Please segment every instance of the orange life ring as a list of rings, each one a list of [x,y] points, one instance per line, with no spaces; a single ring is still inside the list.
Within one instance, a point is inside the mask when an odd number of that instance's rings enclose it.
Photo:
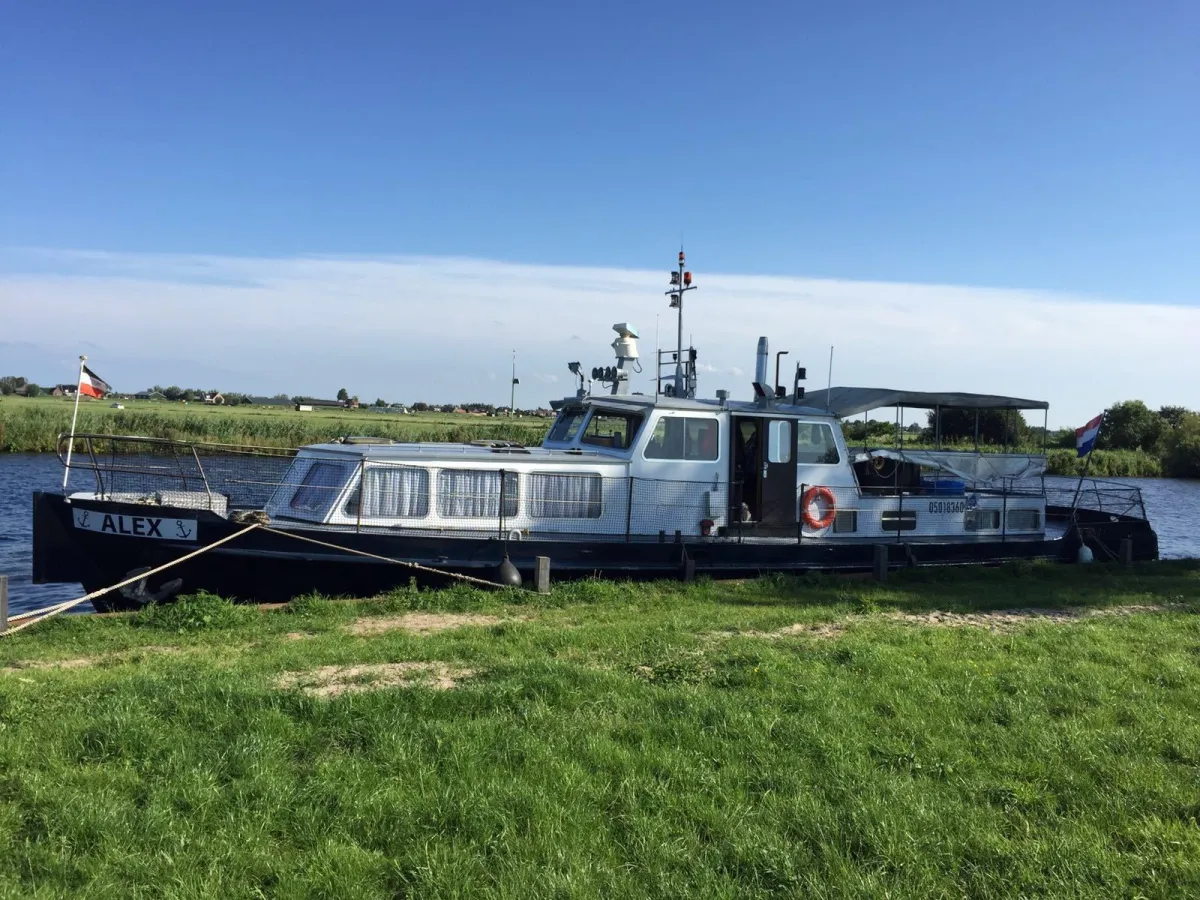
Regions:
[[[829,488],[822,486],[810,486],[803,494],[801,500],[801,517],[805,525],[814,530],[822,530],[832,525],[836,517],[836,503],[834,495]],[[818,518],[813,515],[811,508],[817,499],[826,501],[827,507],[825,514]]]

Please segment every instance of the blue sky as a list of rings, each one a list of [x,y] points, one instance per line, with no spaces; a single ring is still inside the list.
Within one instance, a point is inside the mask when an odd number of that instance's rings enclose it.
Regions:
[[[1,304],[20,302],[33,278],[63,301],[95,291],[112,270],[79,272],[78,249],[149,260],[159,282],[195,284],[194,265],[172,272],[162,259],[291,260],[304,257],[462,259],[616,272],[661,269],[682,237],[698,273],[1000,288],[1072,297],[1084,321],[1093,302],[1198,309],[1200,273],[1200,6],[1182,2],[730,4],[130,3],[9,3],[0,14],[5,118],[0,173]],[[636,311],[612,310],[605,318],[650,321],[660,304],[652,292]],[[0,341],[48,347],[51,335],[10,330]],[[1081,410],[1094,399],[1080,386],[1047,385],[1043,395],[1066,389]],[[506,322],[524,314],[517,290],[497,317]],[[558,319],[577,314],[571,285],[564,285]],[[1059,343],[1091,339],[1084,329],[1053,336]],[[821,336],[824,345],[855,341],[853,332]],[[941,370],[916,367],[910,380],[925,382]],[[1156,393],[1187,403],[1166,381]],[[237,369],[261,388],[270,378]],[[114,335],[105,350],[129,352]],[[446,386],[456,396],[474,380]]]

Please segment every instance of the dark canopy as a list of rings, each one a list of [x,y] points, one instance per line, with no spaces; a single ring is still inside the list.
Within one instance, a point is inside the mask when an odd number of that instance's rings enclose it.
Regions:
[[[808,391],[804,403],[818,409],[825,409],[840,417],[848,417],[874,409],[900,406],[900,407],[924,409],[949,408],[982,410],[987,409],[1048,409],[1048,402],[994,395],[953,392],[917,392],[878,388],[834,387],[827,390]]]

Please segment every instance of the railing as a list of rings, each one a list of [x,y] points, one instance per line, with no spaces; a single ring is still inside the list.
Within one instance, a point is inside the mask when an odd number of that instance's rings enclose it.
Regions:
[[[1072,510],[1089,510],[1110,515],[1147,519],[1142,493],[1139,488],[1118,482],[1089,478],[1081,478],[1076,482],[1063,485],[1048,484],[1045,488],[1047,504]]]
[[[251,513],[315,528],[402,531],[415,534],[459,534],[520,540],[537,535],[566,539],[674,540],[678,537],[806,541],[830,538],[899,541],[931,537],[1020,538],[1044,532],[1046,505],[1145,518],[1140,491],[1124,484],[1094,480],[1061,487],[1033,480],[956,493],[938,490],[877,494],[854,487],[823,487],[812,495],[800,484],[794,519],[764,524],[756,501],[743,503],[741,483],[652,479],[613,474],[612,464],[571,461],[561,465],[521,463],[521,456],[392,458],[358,453],[315,453],[151,438],[77,435],[70,468],[89,471],[100,499],[207,510],[236,519]]]

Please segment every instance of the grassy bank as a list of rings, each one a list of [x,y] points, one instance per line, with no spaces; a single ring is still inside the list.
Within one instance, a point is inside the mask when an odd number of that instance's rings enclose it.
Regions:
[[[441,414],[398,415],[356,410],[299,412],[289,408],[223,407],[128,401],[124,410],[111,409],[107,404],[89,403],[81,404],[77,432],[121,434],[257,446],[294,447],[348,434],[389,438],[404,441],[449,441],[500,439],[539,444],[550,422],[544,419],[507,419]],[[52,452],[58,435],[70,430],[72,403],[61,398],[7,398],[0,402],[0,452]]]
[[[1131,570],[1050,568],[907,573],[883,588],[864,581],[770,578],[743,584],[559,586],[552,595],[399,592],[371,601],[337,605],[314,597],[266,614],[202,598],[129,617],[64,619],[0,642],[0,892],[5,896],[173,897],[732,896],[1196,896],[1200,891],[1200,620],[1200,567],[1182,562]],[[1074,615],[985,617],[980,611],[1017,606],[1067,608]]]
[[[1139,450],[1095,450],[1090,465],[1073,450],[1050,450],[1047,455],[1048,473],[1053,475],[1074,476],[1083,474],[1085,469],[1090,477],[1104,478],[1121,477],[1162,477],[1164,473],[1162,459]]]

